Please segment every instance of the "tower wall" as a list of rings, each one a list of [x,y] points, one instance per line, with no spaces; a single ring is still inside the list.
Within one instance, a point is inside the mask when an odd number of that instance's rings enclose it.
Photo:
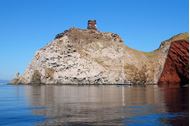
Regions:
[[[88,24],[87,29],[92,29],[97,30],[96,25],[96,20],[88,20]]]

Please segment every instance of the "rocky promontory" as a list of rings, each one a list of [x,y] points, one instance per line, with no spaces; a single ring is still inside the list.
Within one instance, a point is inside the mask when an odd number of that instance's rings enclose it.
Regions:
[[[189,58],[189,52],[188,33],[179,34],[166,41],[162,42],[159,48],[151,52],[143,52],[132,49],[125,45],[123,41],[120,36],[114,33],[106,32],[101,32],[97,30],[93,29],[84,29],[72,28],[57,35],[54,40],[44,47],[37,51],[32,61],[23,74],[12,81],[12,83],[21,84],[141,84],[154,84],[166,82],[170,82],[187,83],[189,78],[188,79],[188,74]]]
[[[158,83],[160,84],[173,83],[177,83],[175,84],[181,83],[182,85],[190,83],[189,82],[189,43],[187,41],[183,40],[177,40],[179,41],[175,41],[171,42],[170,48],[168,54],[168,55],[165,62],[164,68],[161,75]]]

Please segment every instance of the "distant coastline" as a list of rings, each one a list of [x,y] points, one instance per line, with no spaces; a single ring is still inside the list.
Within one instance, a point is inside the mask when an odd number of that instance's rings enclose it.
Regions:
[[[0,84],[3,83],[8,83],[9,81],[10,80],[6,80],[0,79]]]

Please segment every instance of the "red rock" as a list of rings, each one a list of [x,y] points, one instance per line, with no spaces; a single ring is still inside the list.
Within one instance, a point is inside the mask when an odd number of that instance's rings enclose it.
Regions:
[[[168,83],[169,84],[173,83],[182,85],[190,83],[189,82],[189,42],[188,42],[184,40],[178,40],[180,41],[175,41],[171,43],[166,60],[162,73],[158,82],[158,84],[164,84]]]

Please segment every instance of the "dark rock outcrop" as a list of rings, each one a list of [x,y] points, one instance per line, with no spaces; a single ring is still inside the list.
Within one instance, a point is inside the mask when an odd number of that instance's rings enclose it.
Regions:
[[[172,83],[184,85],[189,83],[189,42],[188,42],[185,40],[177,40],[179,41],[175,41],[171,42],[170,48],[168,52],[167,58],[164,65],[164,69],[163,69],[162,73],[158,82],[158,84],[163,84],[170,83],[170,84]]]

